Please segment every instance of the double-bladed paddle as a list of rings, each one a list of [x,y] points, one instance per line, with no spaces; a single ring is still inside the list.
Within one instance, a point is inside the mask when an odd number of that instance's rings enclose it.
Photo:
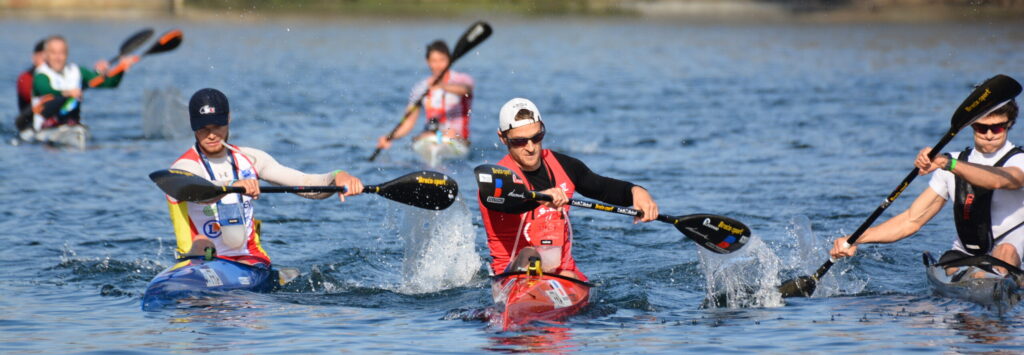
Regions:
[[[743,247],[749,239],[750,229],[739,221],[726,217],[709,214],[696,214],[681,216],[669,216],[659,214],[656,219],[662,222],[673,224],[679,231],[702,247],[719,254],[731,253]],[[503,166],[486,164],[476,167],[474,172],[479,188],[479,197],[487,208],[498,211],[514,213],[522,210],[524,204],[530,201],[552,201],[552,196],[529,190],[518,176],[511,170]],[[569,204],[573,206],[638,217],[643,215],[642,211],[629,208],[573,199],[569,199]]]
[[[1018,82],[1007,76],[1001,74],[988,79],[974,90],[955,111],[951,119],[951,126],[948,132],[928,153],[929,158],[934,158],[946,144],[950,142],[960,130],[1005,104],[1019,94],[1023,88]],[[778,288],[783,297],[809,297],[814,293],[817,283],[837,260],[831,257],[812,275],[800,277],[786,281]],[[901,194],[918,175],[918,169],[914,168],[890,194],[847,240],[847,247],[855,242],[871,225]]]
[[[455,180],[441,173],[429,171],[418,171],[381,184],[364,186],[363,193],[374,193],[394,201],[421,208],[433,210],[443,210],[450,206],[458,196],[458,186]],[[227,193],[245,193],[245,188],[232,186],[218,186],[206,179],[186,171],[175,169],[153,171],[149,176],[167,195],[177,200],[194,202],[207,201]],[[261,193],[301,193],[346,192],[345,186],[260,186]]]
[[[140,60],[147,55],[163,53],[176,49],[182,43],[183,37],[182,31],[178,29],[173,29],[163,34],[151,45],[149,49],[140,56]],[[119,65],[109,71],[104,75],[98,76],[90,80],[88,87],[95,87],[100,85],[108,78],[119,74],[126,70],[127,65]]]
[[[147,55],[163,53],[176,49],[182,43],[183,37],[182,31],[178,29],[174,29],[163,34],[151,45],[149,49],[140,56],[140,60]],[[127,63],[122,62],[103,75],[96,76],[89,81],[86,86],[81,87],[83,91],[101,85],[109,78],[120,74],[128,68]],[[45,103],[41,112],[44,117],[51,117],[58,114],[66,103],[68,103],[68,97],[61,96]],[[119,58],[138,48],[151,35],[153,30],[149,29],[149,35],[144,39],[140,39],[145,31],[141,31],[132,37],[122,45],[121,52],[115,59]],[[71,111],[74,107],[70,107],[64,111]]]
[[[459,39],[452,53],[448,64],[434,80],[424,93],[411,104],[407,108],[404,113],[402,119],[391,131],[386,138],[388,141],[392,140],[397,131],[409,118],[410,114],[430,91],[430,87],[438,84],[449,70],[454,62],[465,54],[488,38],[493,32],[489,24],[482,21],[478,21],[469,27],[463,35]],[[377,148],[368,160],[372,162],[381,153],[381,148]]]

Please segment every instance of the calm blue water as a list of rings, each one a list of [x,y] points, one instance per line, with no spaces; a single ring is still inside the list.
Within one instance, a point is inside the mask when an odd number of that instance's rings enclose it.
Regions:
[[[162,195],[146,174],[166,167],[191,144],[166,132],[146,135],[143,99],[148,90],[179,91],[178,101],[202,87],[219,87],[232,99],[232,143],[263,148],[287,165],[313,173],[343,168],[374,184],[420,168],[409,149],[395,148],[373,164],[366,161],[375,139],[397,122],[412,83],[426,74],[422,46],[436,38],[455,39],[471,21],[353,20],[260,21],[225,24],[198,22],[37,22],[6,19],[0,23],[1,82],[12,84],[36,38],[62,32],[71,42],[71,59],[85,65],[113,54],[122,38],[145,25],[185,30],[185,44],[174,53],[143,59],[117,90],[88,92],[84,113],[94,135],[92,148],[80,153],[35,146],[0,146],[0,269],[0,353],[141,352],[604,352],[949,352],[1024,351],[1023,318],[1016,312],[1000,317],[971,305],[931,296],[919,259],[920,251],[942,252],[952,240],[948,210],[905,243],[863,248],[859,256],[834,267],[814,298],[782,300],[765,290],[792,276],[806,274],[825,260],[831,238],[853,231],[909,170],[918,149],[935,143],[947,130],[950,115],[975,84],[999,72],[1024,80],[1024,26],[1017,24],[692,26],[682,23],[631,20],[554,18],[550,19],[492,19],[495,35],[454,67],[474,75],[477,85],[472,132],[475,147],[470,159],[445,170],[461,182],[463,200],[440,215],[418,212],[376,196],[358,196],[343,204],[266,194],[256,208],[264,222],[265,245],[277,264],[299,268],[304,274],[281,293],[232,295],[157,312],[140,312],[139,301],[147,281],[172,262],[173,236]],[[464,316],[491,303],[484,266],[487,254],[470,171],[474,165],[498,160],[503,154],[494,133],[499,105],[515,95],[531,98],[540,106],[549,130],[546,146],[581,158],[596,172],[646,185],[667,214],[717,213],[745,221],[760,239],[730,258],[706,255],[667,224],[632,225],[624,216],[581,210],[574,211],[575,255],[584,271],[603,286],[594,290],[591,308],[564,324],[505,333]],[[707,291],[740,284],[766,285],[759,295],[724,308],[700,308]],[[0,111],[14,115],[13,84],[0,87]],[[911,199],[904,196],[885,215],[903,210]],[[960,149],[971,142],[967,133],[949,145]],[[927,179],[917,179],[908,196],[925,189]],[[1011,130],[1011,140],[1024,144],[1024,136]]]

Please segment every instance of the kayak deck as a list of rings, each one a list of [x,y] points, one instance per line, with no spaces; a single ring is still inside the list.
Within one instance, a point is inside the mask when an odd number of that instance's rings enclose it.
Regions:
[[[277,271],[264,266],[253,266],[223,259],[205,260],[201,258],[189,258],[161,272],[149,283],[142,299],[142,310],[156,310],[175,303],[180,299],[192,297],[211,295],[239,290],[255,292],[267,292],[273,290],[278,283],[278,275]]]
[[[958,266],[959,270],[947,275],[946,266],[940,266],[928,252],[924,252],[922,256],[926,269],[927,278],[935,294],[940,296],[959,299],[971,302],[1002,314],[1013,308],[1020,302],[1022,295],[1018,281],[1015,277],[999,275],[991,272],[991,264],[984,261],[985,257],[973,257],[965,259],[966,265]],[[974,276],[980,271],[985,277],[979,278]]]
[[[444,161],[462,159],[469,155],[469,144],[464,140],[445,137],[436,138],[432,136],[430,137],[418,139],[413,142],[413,149],[424,163],[432,168],[436,168],[441,165]]]
[[[27,130],[21,132],[10,142],[14,145],[19,145],[23,143],[40,143],[47,144],[58,147],[64,147],[84,150],[90,137],[89,130],[87,126],[80,124],[75,125],[62,125],[55,127],[43,129],[39,131]]]
[[[524,274],[513,274],[492,283],[492,290],[494,294],[494,300],[501,313],[493,315],[491,320],[492,324],[500,324],[503,331],[536,321],[559,321],[580,311],[589,301],[590,290],[591,286],[581,281],[567,278],[561,278],[550,275],[532,276]]]

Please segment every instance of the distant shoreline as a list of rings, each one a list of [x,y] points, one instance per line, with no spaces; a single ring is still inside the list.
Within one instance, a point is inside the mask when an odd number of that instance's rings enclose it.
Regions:
[[[0,0],[0,17],[35,19],[127,19],[153,17],[169,17],[193,20],[246,21],[295,17],[348,18],[405,18],[416,19],[508,16],[525,18],[561,16],[576,17],[617,17],[680,20],[690,23],[923,23],[937,22],[1020,21],[1024,16],[1024,1],[1005,0],[986,1],[982,4],[969,0],[663,0],[437,0],[294,0],[290,1],[274,0]]]

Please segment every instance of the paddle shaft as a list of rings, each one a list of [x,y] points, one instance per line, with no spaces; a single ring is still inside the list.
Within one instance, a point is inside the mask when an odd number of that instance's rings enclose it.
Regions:
[[[347,188],[344,186],[260,186],[260,193],[312,193],[337,192],[342,193],[347,192]],[[244,193],[246,188],[234,186],[225,186],[224,192],[229,193]],[[380,185],[368,185],[363,188],[363,193],[376,193],[380,191]]]
[[[422,101],[430,91],[430,87],[438,84],[442,80],[458,57],[453,57],[449,62],[449,63],[434,80],[431,85],[427,87],[427,90],[423,93],[410,105],[406,109],[402,119],[390,132],[385,139],[391,141],[396,133],[404,123],[408,120],[411,113],[418,108],[418,103]],[[369,159],[372,163],[382,150],[382,149],[377,147]]]
[[[623,207],[573,199],[569,199],[569,204],[576,207],[591,209],[638,217],[643,217],[643,212],[635,209]],[[532,191],[527,192],[531,200],[552,201],[554,198],[550,195]],[[656,220],[671,224],[676,224],[678,220],[677,218],[658,214]]]
[[[874,222],[902,193],[919,174],[919,170],[915,167],[880,205],[876,209],[858,228],[845,242],[849,245],[853,245],[857,240]],[[954,127],[929,151],[928,156],[931,160],[940,152],[942,148],[950,142],[955,136],[959,130]],[[818,268],[813,277],[814,280],[820,280],[829,270],[835,262],[836,258],[831,258]]]

